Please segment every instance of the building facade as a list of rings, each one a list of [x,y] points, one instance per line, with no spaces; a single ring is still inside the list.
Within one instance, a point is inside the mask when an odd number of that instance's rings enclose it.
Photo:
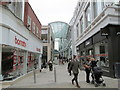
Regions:
[[[99,2],[92,0],[84,0],[86,1],[80,0],[77,5],[73,18],[72,18],[70,23],[72,30],[72,34],[73,40],[72,38],[73,46],[73,53],[78,55],[81,63],[81,66],[84,61],[85,61],[87,57],[93,57],[98,60],[99,60],[98,65],[100,67],[103,69],[105,75],[112,77],[118,77],[118,67],[120,62],[119,58],[120,58],[119,52],[120,54],[120,46],[119,48],[120,42],[120,25],[119,21],[120,15],[120,10],[119,3],[117,2],[112,1],[110,2],[101,1],[99,0]]]
[[[46,25],[42,26],[42,28],[41,39],[43,43],[42,42],[43,48],[43,52],[42,59],[42,63],[46,63],[50,60],[54,60],[53,59],[54,54],[53,56],[54,46],[54,35],[53,37],[52,32],[49,26],[44,26]]]
[[[41,62],[42,50],[41,35],[41,24],[28,2],[24,2],[24,0],[20,2],[0,2],[1,6],[0,4],[0,80],[10,80],[26,74],[31,71],[35,68],[41,68]]]

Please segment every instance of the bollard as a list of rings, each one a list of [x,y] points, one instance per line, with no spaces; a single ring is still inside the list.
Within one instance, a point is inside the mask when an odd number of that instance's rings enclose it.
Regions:
[[[36,83],[36,76],[35,69],[33,70],[34,78],[34,83]]]
[[[56,83],[56,68],[54,66],[54,79]]]

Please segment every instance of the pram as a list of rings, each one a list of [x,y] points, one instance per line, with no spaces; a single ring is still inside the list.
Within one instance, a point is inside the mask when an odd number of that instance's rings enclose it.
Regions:
[[[101,83],[103,86],[107,86],[106,85],[102,76],[103,74],[103,72],[101,68],[96,66],[92,68],[92,80],[93,78],[92,83],[94,83],[95,87],[98,87]]]

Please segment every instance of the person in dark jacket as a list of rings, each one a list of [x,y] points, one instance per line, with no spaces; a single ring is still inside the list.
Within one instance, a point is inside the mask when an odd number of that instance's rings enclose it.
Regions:
[[[95,58],[90,58],[91,63],[90,67],[91,65],[91,70],[94,71],[94,67],[97,67],[97,64],[98,60],[93,59]],[[94,77],[93,72],[91,76],[92,78],[92,83],[94,83]]]
[[[78,83],[78,79],[77,81],[78,77],[79,69],[78,71],[79,67],[79,63],[77,59],[76,60],[76,55],[74,55],[73,58],[72,62],[70,66],[71,71],[72,70],[74,77],[72,80],[72,84],[74,84],[74,80],[76,83],[76,85],[79,89],[80,87]]]
[[[48,63],[49,67],[49,71],[52,71],[53,69],[52,61],[49,61]]]
[[[90,83],[90,79],[89,79],[91,68],[91,63],[90,58],[87,58],[85,62],[83,63],[85,68],[86,76],[86,82],[89,83]]]
[[[71,58],[68,63],[68,67],[67,67],[70,77],[71,75],[71,69],[69,69],[71,64]]]

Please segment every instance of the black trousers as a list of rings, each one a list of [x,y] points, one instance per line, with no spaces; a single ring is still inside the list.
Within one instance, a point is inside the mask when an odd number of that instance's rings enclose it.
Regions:
[[[78,73],[73,73],[74,77],[72,80],[73,83],[75,80],[77,87],[78,85],[78,80],[77,82],[78,77]]]
[[[89,83],[90,81],[89,77],[90,75],[90,71],[92,70],[88,69],[85,69],[86,73],[86,82]]]

